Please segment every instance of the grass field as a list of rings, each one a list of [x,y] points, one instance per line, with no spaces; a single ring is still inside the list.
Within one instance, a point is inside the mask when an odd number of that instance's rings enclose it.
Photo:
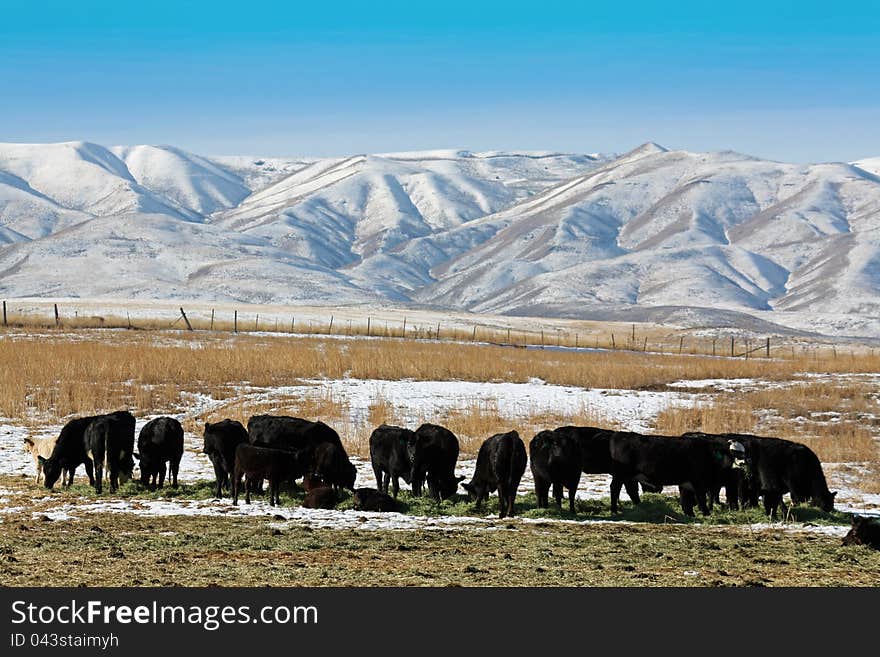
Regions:
[[[638,401],[637,394],[693,394],[699,402],[660,408],[653,420],[652,431],[671,434],[694,430],[766,433],[805,442],[863,492],[880,492],[880,386],[880,358],[869,351],[853,357],[844,352],[779,350],[773,358],[729,358],[622,351],[539,349],[448,341],[287,336],[158,330],[24,329],[0,330],[0,417],[33,433],[53,431],[71,416],[129,407],[139,418],[164,413],[179,415],[190,435],[199,436],[203,421],[271,412],[321,419],[338,428],[350,453],[364,455],[370,429],[383,422],[437,421],[451,427],[462,439],[462,456],[473,456],[483,437],[517,427],[526,441],[537,430],[570,423],[628,428],[607,406],[569,405],[564,412],[546,406],[527,414],[505,411],[499,398],[480,393],[429,417],[403,417],[400,400],[375,393],[356,423],[352,402],[323,381],[499,382],[567,386],[586,391],[600,389]],[[484,519],[497,510],[497,497],[481,513],[463,499],[439,505],[401,493],[401,511],[409,518],[480,519],[476,522],[429,528],[331,529],[269,516],[146,515],[80,509],[97,501],[92,490],[82,484],[49,495],[26,476],[0,475],[0,487],[13,493],[0,516],[0,584],[287,585],[751,585],[880,585],[880,556],[867,548],[841,547],[840,537],[849,523],[849,515],[797,508],[783,525],[768,526],[761,511],[731,512],[718,507],[709,518],[686,519],[674,497],[648,496],[640,507],[625,505],[622,515],[611,516],[607,499],[578,499],[577,514],[536,508],[534,495],[519,495],[517,520]],[[176,491],[150,492],[128,483],[116,497],[99,500],[147,512],[149,502],[211,503],[211,482],[190,480]],[[302,496],[290,491],[281,497],[286,510],[297,509]],[[73,510],[68,519],[49,519],[60,505]],[[338,508],[352,515],[348,498]]]

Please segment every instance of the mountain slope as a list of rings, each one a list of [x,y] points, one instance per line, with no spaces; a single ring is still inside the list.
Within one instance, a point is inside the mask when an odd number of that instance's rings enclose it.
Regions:
[[[410,303],[476,311],[580,317],[675,317],[687,322],[742,321],[742,313],[783,324],[841,332],[880,331],[880,179],[878,161],[805,165],[771,162],[732,152],[695,153],[646,144],[618,157],[534,152],[433,151],[324,158],[201,157],[170,146],[104,147],[83,142],[58,144],[0,144],[0,293],[6,296],[97,296],[331,303]]]

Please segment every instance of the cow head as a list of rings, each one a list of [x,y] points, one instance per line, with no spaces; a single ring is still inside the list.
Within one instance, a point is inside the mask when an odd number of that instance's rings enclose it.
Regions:
[[[153,459],[147,454],[142,455],[137,453],[133,453],[133,457],[139,461],[140,475],[140,482],[145,486],[149,484],[149,481],[152,475],[158,473],[160,467],[164,465],[164,463],[161,464],[155,463]]]
[[[57,458],[51,458],[47,459],[39,455],[38,461],[42,467],[44,478],[44,483],[47,489],[51,490],[61,475],[62,471],[62,467],[61,464]]]
[[[443,479],[439,481],[438,492],[441,500],[449,498],[457,492],[459,483],[466,478],[463,476],[451,476],[451,477]]]
[[[825,492],[817,497],[813,497],[812,504],[818,507],[825,512],[830,512],[834,510],[834,502],[837,492],[831,492],[826,490]]]

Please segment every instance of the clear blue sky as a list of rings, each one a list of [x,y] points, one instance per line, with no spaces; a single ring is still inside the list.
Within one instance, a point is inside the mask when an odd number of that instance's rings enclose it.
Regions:
[[[705,1],[505,2],[343,2],[121,2],[0,0],[0,141],[90,140],[105,144],[174,144],[204,154],[326,155],[429,148],[548,149],[583,152],[626,150],[650,139],[670,147],[707,150],[731,149],[789,161],[848,160],[880,153],[880,2],[833,3],[808,0],[714,3]]]

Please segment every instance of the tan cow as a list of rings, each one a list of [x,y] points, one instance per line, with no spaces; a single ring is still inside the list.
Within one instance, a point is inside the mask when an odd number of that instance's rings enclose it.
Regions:
[[[42,468],[39,458],[48,459],[51,455],[58,437],[54,437],[36,438],[28,437],[24,438],[24,450],[31,454],[34,462],[36,472],[35,483],[40,483],[43,475]]]

